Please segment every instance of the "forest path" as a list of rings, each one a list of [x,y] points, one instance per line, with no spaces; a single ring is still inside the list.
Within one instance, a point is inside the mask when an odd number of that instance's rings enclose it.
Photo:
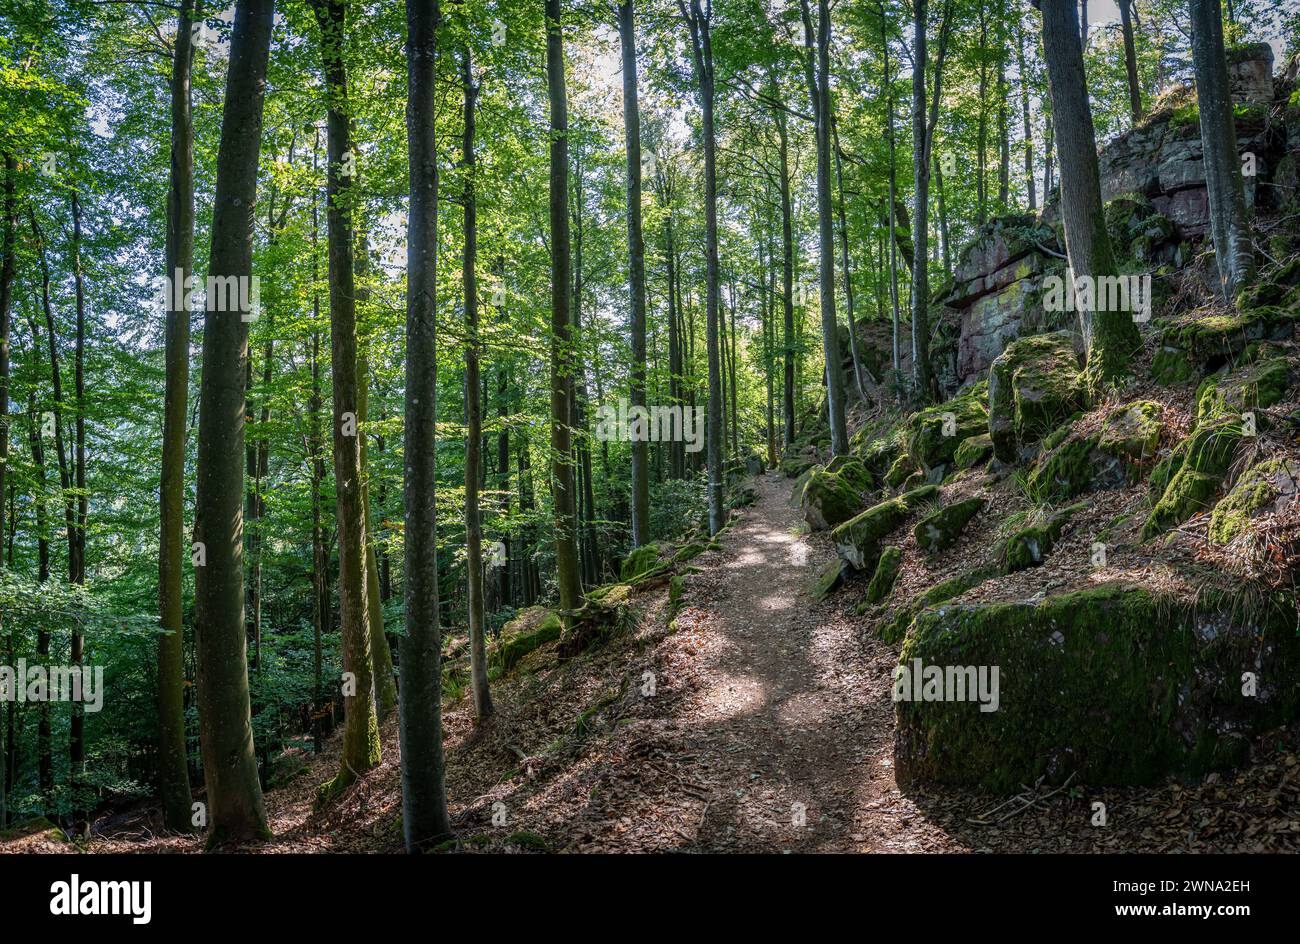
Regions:
[[[688,673],[683,697],[673,704],[680,749],[696,758],[695,772],[709,796],[689,847],[701,851],[930,851],[960,848],[898,791],[893,774],[894,717],[890,691],[896,652],[862,630],[862,623],[834,602],[816,603],[808,593],[819,572],[835,555],[827,534],[806,534],[799,510],[789,504],[791,481],[771,472],[752,480],[759,497],[722,536],[716,562],[688,581],[679,630],[665,645],[688,647],[690,659],[668,660]]]

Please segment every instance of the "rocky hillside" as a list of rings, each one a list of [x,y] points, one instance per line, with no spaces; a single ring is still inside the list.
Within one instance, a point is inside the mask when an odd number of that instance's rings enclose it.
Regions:
[[[1001,692],[996,712],[969,702],[902,700],[896,705],[898,777],[1005,790],[1043,778],[1105,784],[1151,783],[1168,774],[1194,775],[1246,761],[1251,737],[1300,715],[1300,639],[1295,587],[1300,570],[1300,351],[1294,327],[1300,315],[1300,101],[1295,97],[1296,63],[1274,78],[1267,47],[1248,47],[1233,57],[1241,149],[1252,156],[1259,278],[1229,306],[1215,296],[1195,100],[1186,91],[1168,96],[1146,122],[1110,145],[1102,156],[1107,226],[1127,273],[1153,275],[1154,299],[1130,382],[1103,402],[1089,402],[1080,377],[1082,346],[1073,314],[1047,311],[1043,282],[1063,270],[1061,233],[1052,203],[1041,216],[998,218],[962,253],[951,283],[935,294],[936,313],[948,328],[947,401],[906,416],[883,406],[862,415],[851,456],[825,461],[825,433],[811,423],[781,464],[809,528],[829,530],[839,554],[815,590],[844,595],[874,635],[898,645],[900,665],[998,666]]]

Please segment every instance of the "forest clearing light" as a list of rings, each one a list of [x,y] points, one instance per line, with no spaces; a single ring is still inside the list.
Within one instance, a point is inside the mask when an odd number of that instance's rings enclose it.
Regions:
[[[92,713],[100,711],[103,703],[103,666],[95,666],[90,671],[78,665],[58,666],[29,665],[25,658],[20,658],[15,666],[0,665],[0,702],[84,702],[84,711]]]
[[[685,443],[685,451],[694,453],[703,449],[704,423],[704,408],[677,405],[631,406],[626,398],[620,398],[616,405],[602,404],[597,410],[596,439],[600,441],[657,442],[680,441]]]

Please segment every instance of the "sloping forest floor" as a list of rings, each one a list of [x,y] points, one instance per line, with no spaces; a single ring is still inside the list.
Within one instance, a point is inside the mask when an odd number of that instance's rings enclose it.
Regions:
[[[1300,728],[1294,725],[1255,741],[1250,765],[1191,783],[1169,783],[1149,788],[1024,788],[1017,799],[957,789],[899,789],[892,770],[894,726],[891,672],[898,654],[854,617],[851,593],[814,603],[808,591],[835,551],[826,532],[809,534],[789,499],[790,481],[770,472],[753,480],[756,502],[738,512],[715,549],[695,559],[699,570],[686,578],[683,608],[670,621],[667,590],[652,584],[632,598],[637,619],[628,629],[576,658],[561,660],[552,644],[534,651],[494,686],[497,714],[487,727],[476,731],[467,697],[447,707],[448,791],[459,851],[521,852],[766,851],[834,852],[1293,851],[1300,849]],[[272,839],[242,852],[401,852],[400,777],[395,717],[384,724],[384,763],[327,810],[313,811],[314,790],[337,768],[339,734],[319,756],[292,753],[277,764],[281,784],[266,791]],[[12,831],[0,844],[2,852],[199,852],[202,838],[164,834],[157,809],[143,803],[98,819],[88,841],[74,845],[49,828]],[[1107,825],[1092,826],[1094,802],[1106,804]]]

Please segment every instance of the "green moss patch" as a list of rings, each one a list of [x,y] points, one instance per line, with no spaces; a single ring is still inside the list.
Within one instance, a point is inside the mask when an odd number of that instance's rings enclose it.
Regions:
[[[1082,394],[1078,362],[1070,337],[1062,332],[1022,338],[1009,345],[992,363],[989,374],[988,430],[996,456],[1004,462],[1016,461],[1019,445],[1035,442],[1060,424],[1079,404]]]
[[[1155,596],[1136,585],[1115,583],[1027,602],[940,606],[917,614],[902,649],[899,665],[994,667],[998,669],[997,708],[989,712],[975,701],[898,700],[895,762],[901,782],[919,779],[1009,792],[1044,777],[1058,784],[1073,773],[1090,784],[1148,784],[1170,774],[1195,776],[1242,760],[1252,734],[1295,717],[1300,699],[1294,680],[1300,667],[1300,645],[1293,608],[1234,618],[1232,602],[1204,593],[1195,609]],[[1242,672],[1255,672],[1258,686],[1254,695],[1243,694]]]
[[[890,593],[898,576],[902,561],[902,550],[898,547],[892,545],[884,548],[879,557],[876,568],[865,594],[865,603],[875,604],[884,600]]]
[[[952,545],[961,535],[970,521],[985,507],[986,503],[983,498],[973,497],[938,509],[918,521],[914,529],[914,535],[919,547],[931,554],[936,553]]]
[[[803,490],[801,505],[804,519],[814,531],[832,528],[846,521],[859,511],[863,504],[861,491],[844,475],[818,469],[811,475]]]
[[[1282,498],[1291,498],[1297,494],[1297,480],[1300,475],[1300,468],[1293,460],[1278,458],[1259,463],[1242,475],[1232,489],[1214,508],[1209,525],[1208,536],[1212,543],[1227,544],[1248,529],[1252,518],[1273,507]]]
[[[954,461],[957,468],[961,470],[973,468],[986,462],[993,454],[993,446],[991,436],[987,433],[970,437],[962,441],[954,453]]]
[[[859,571],[875,567],[881,540],[898,527],[924,503],[938,496],[938,488],[933,485],[926,485],[882,502],[866,510],[833,530],[832,535],[839,556]]]

